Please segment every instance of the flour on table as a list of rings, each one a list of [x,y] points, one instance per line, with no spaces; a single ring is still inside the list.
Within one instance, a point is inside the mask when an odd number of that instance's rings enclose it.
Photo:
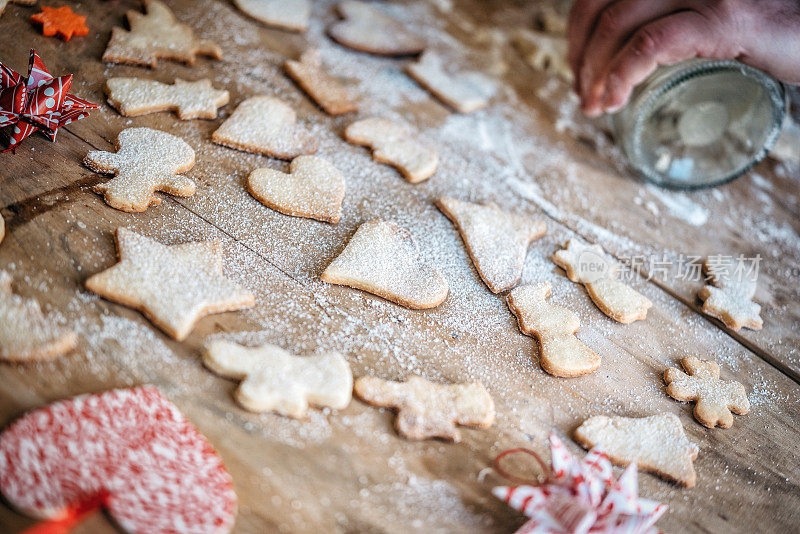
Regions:
[[[175,111],[181,120],[200,119],[213,119],[217,117],[217,109],[229,102],[229,94],[227,90],[217,90],[212,87],[210,80],[205,79],[192,82],[176,79],[173,85],[164,84],[158,81],[139,78],[120,77],[106,80],[106,87],[109,103],[125,116],[136,116],[163,111]]]

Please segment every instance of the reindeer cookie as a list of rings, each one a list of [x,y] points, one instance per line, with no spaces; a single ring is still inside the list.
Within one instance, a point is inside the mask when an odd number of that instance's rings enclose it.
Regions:
[[[311,0],[233,0],[237,7],[242,11],[253,18],[267,25],[293,31],[301,32],[307,30],[311,9]]]
[[[403,383],[388,381],[376,377],[368,376],[357,379],[355,386],[355,394],[364,401],[375,406],[396,408],[398,412],[395,424],[398,433],[405,438],[417,440],[439,438],[456,442],[460,441],[460,433],[455,425],[489,428],[495,420],[495,408],[493,400],[483,385],[479,383],[444,385],[436,384],[418,376],[413,376]]]
[[[236,393],[236,399],[244,409],[256,412],[274,411],[282,415],[297,418],[305,418],[309,404],[320,408],[345,409],[350,402],[353,386],[353,379],[348,363],[341,354],[335,353],[307,356],[294,356],[276,346],[270,344],[252,348],[225,341],[213,341],[207,345],[204,357],[205,365],[219,375],[237,380],[243,380]]]
[[[146,15],[130,9],[126,14],[131,30],[113,27],[110,41],[101,60],[107,63],[124,63],[142,65],[155,68],[159,58],[172,59],[193,66],[197,53],[217,59],[222,59],[222,49],[210,40],[196,38],[191,27],[179,23],[166,5],[157,0],[145,0]]]
[[[282,159],[290,160],[300,155],[316,153],[318,141],[304,129],[296,124],[296,115],[293,109],[277,98],[265,96],[256,96],[243,101],[235,111],[212,135],[212,141],[223,146]]]
[[[327,114],[337,115],[356,111],[358,106],[348,90],[341,85],[337,80],[323,69],[319,51],[315,49],[309,49],[302,54],[299,61],[287,60],[283,66],[287,73]]]
[[[160,204],[161,200],[154,192],[160,191],[177,196],[187,197],[195,194],[195,185],[193,181],[179,174],[191,170],[195,161],[195,151],[183,140],[165,132],[142,127],[123,130],[118,136],[116,153],[101,151],[92,151],[84,158],[84,164],[96,172],[117,175],[109,181],[95,186],[92,190],[103,195],[107,204],[119,210],[131,212],[141,212],[152,206]]]
[[[478,72],[457,72],[449,68],[438,55],[431,51],[426,51],[421,56],[418,62],[408,64],[406,68],[407,73],[433,95],[445,104],[460,113],[469,113],[485,107],[497,88],[493,82]]]
[[[685,373],[676,368],[670,368],[664,374],[664,379],[667,384],[667,394],[679,401],[696,401],[694,416],[703,425],[710,428],[717,426],[727,428],[733,425],[733,416],[731,412],[742,415],[749,413],[749,403],[744,386],[740,383],[735,381],[720,381],[720,370],[717,362],[702,360],[692,355],[681,360]]]
[[[175,111],[181,120],[216,118],[218,108],[229,102],[229,91],[214,89],[208,79],[192,82],[176,79],[174,85],[169,85],[153,80],[123,77],[107,79],[106,88],[109,103],[125,116],[136,116],[163,111]]]
[[[386,119],[378,118],[369,118],[352,123],[345,129],[344,136],[347,141],[354,144],[369,146],[373,151],[373,157],[376,161],[394,166],[402,173],[409,182],[418,183],[427,179],[434,173],[438,164],[438,156],[436,152],[415,139],[411,130],[405,126]]]
[[[356,50],[381,55],[406,55],[420,53],[425,47],[425,41],[413,33],[407,30],[405,25],[387,15],[380,9],[369,3],[352,0],[346,0],[338,3],[338,11],[344,20],[335,23],[329,28],[328,32],[331,38],[343,45]]]
[[[708,257],[704,263],[704,269],[712,285],[706,285],[698,293],[699,298],[703,301],[702,310],[707,314],[722,321],[727,327],[737,331],[744,327],[753,330],[761,330],[763,322],[760,316],[761,306],[751,300],[756,292],[756,274],[746,270],[743,259],[723,258],[719,262]]]
[[[547,303],[551,288],[549,282],[522,286],[513,290],[507,297],[508,306],[519,322],[520,329],[524,334],[536,337],[540,348],[540,362],[543,369],[554,376],[565,377],[574,377],[591,373],[600,367],[601,358],[574,336],[579,327],[579,318],[573,311]]]
[[[585,245],[572,238],[565,248],[556,252],[553,257],[554,263],[563,268],[571,281],[583,284],[592,300],[603,313],[615,320],[624,324],[646,318],[647,311],[653,305],[648,299],[616,278],[619,265],[608,257],[599,245]]]

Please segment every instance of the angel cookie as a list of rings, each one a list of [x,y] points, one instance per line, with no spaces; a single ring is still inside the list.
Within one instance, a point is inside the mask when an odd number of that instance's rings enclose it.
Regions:
[[[289,76],[328,114],[337,115],[356,111],[358,106],[349,91],[337,80],[323,69],[321,58],[318,49],[309,49],[304,52],[298,61],[288,59],[284,64],[284,68]]]
[[[341,253],[326,269],[321,276],[322,281],[333,284],[343,285],[366,291],[412,309],[424,309],[436,307],[444,301],[448,293],[448,284],[439,271],[421,258],[418,246],[409,232],[394,223],[381,220],[374,220],[362,224]]]
[[[194,242],[171,246],[164,245],[125,228],[117,228],[116,237],[120,261],[114,266],[87,279],[85,285],[88,290],[118,303],[139,310],[167,334],[179,341],[186,338],[197,320],[206,315],[242,309],[255,304],[254,296],[224,276],[222,272],[222,245],[220,241]]]
[[[328,29],[328,33],[334,40],[343,45],[356,50],[381,55],[406,55],[420,53],[425,47],[425,41],[407,29],[403,24],[387,15],[373,3],[369,3],[352,0],[346,0],[338,3],[338,11],[344,20],[335,23]]]
[[[544,235],[546,227],[543,222],[507,213],[494,204],[479,205],[442,196],[436,202],[437,207],[455,224],[463,239],[469,254],[479,274],[492,292],[498,293],[514,287],[518,282],[523,270],[525,259],[530,243]]]
[[[195,193],[195,183],[188,178],[179,174],[189,171],[195,164],[195,152],[184,140],[165,132],[142,127],[123,130],[118,136],[116,153],[101,151],[93,151],[88,153],[84,160],[84,165],[97,172],[117,175],[109,181],[95,186],[92,190],[103,195],[107,204],[119,210],[131,212],[141,212],[152,206],[160,204],[161,200],[154,192],[161,191],[175,196],[188,197]]]
[[[181,120],[198,119],[216,119],[218,108],[228,103],[229,95],[228,90],[215,90],[208,79],[192,82],[176,79],[172,86],[153,80],[137,78],[122,77],[108,79],[106,83],[106,91],[109,103],[125,116],[136,116],[163,111],[175,111]]]
[[[217,59],[222,59],[222,49],[212,41],[195,37],[192,28],[178,22],[167,6],[158,0],[145,0],[146,15],[130,9],[126,14],[131,30],[114,27],[107,47],[101,61],[108,63],[124,63],[142,65],[155,68],[159,58],[171,59],[193,65],[197,54],[208,56]]]
[[[477,382],[465,384],[443,385],[433,383],[419,376],[413,376],[403,383],[388,381],[376,377],[369,376],[359,378],[355,384],[355,394],[367,403],[382,407],[392,407],[398,410],[395,425],[399,434],[408,439],[420,440],[434,438],[440,438],[456,442],[460,441],[460,433],[455,425],[485,428],[493,424],[495,417],[495,408],[493,400],[483,385]]]
[[[607,256],[599,245],[585,245],[572,238],[565,248],[556,252],[553,257],[554,263],[563,268],[571,281],[583,284],[591,298],[602,312],[616,321],[626,324],[646,318],[647,311],[653,305],[648,299],[616,278],[619,266]]]
[[[282,159],[292,159],[300,155],[316,153],[318,141],[303,128],[296,124],[296,113],[292,108],[277,98],[265,96],[256,96],[243,101],[231,116],[212,134],[212,141],[223,146]]]
[[[507,297],[508,306],[519,322],[520,329],[524,334],[535,336],[540,346],[540,362],[543,369],[554,376],[565,377],[574,377],[591,373],[600,367],[601,358],[574,336],[579,326],[579,318],[573,311],[546,302],[552,286],[548,283],[521,286],[513,290]]]
[[[258,347],[246,347],[226,341],[213,341],[207,345],[204,357],[205,365],[219,375],[237,380],[243,380],[236,393],[236,399],[244,409],[256,412],[274,411],[282,415],[297,418],[305,418],[309,404],[321,408],[344,409],[350,403],[353,386],[353,378],[348,364],[344,357],[338,353],[304,356],[294,356],[279,347],[269,344]]]
[[[445,104],[460,113],[469,113],[485,107],[497,88],[493,82],[478,72],[455,72],[448,68],[440,56],[430,51],[425,51],[417,62],[408,64],[406,68],[406,72],[433,95]]]
[[[416,139],[412,131],[404,125],[383,118],[369,118],[352,123],[345,129],[344,136],[347,141],[354,144],[368,146],[373,150],[373,157],[376,161],[394,166],[402,173],[409,182],[418,183],[427,179],[435,172],[438,164],[438,156],[436,152]]]
[[[757,270],[748,268],[743,258],[736,259],[728,257],[708,257],[704,263],[704,268],[711,284],[703,287],[698,293],[699,298],[703,301],[702,309],[706,314],[722,321],[727,327],[737,331],[744,327],[753,330],[760,330],[764,324],[760,315],[761,309],[760,305],[752,301],[756,288]]]
[[[234,0],[235,5],[243,12],[264,24],[288,30],[301,32],[307,30],[311,9],[311,0]]]

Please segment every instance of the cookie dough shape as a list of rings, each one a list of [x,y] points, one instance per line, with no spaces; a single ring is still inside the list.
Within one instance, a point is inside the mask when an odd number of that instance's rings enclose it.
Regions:
[[[352,123],[345,129],[344,136],[347,141],[351,143],[370,147],[373,151],[373,159],[379,162],[388,164],[397,168],[410,183],[418,183],[428,179],[436,170],[438,163],[438,154],[417,140],[410,128],[387,119],[379,118],[369,118]]]
[[[524,267],[524,263],[530,243],[544,235],[547,229],[543,222],[507,213],[494,204],[479,205],[442,196],[436,202],[437,207],[455,224],[464,241],[469,254],[479,274],[491,291],[497,293],[510,289],[516,285],[520,278]]]
[[[310,404],[318,408],[345,409],[351,400],[353,385],[352,373],[346,359],[338,352],[307,356],[295,356],[276,346],[268,344],[257,347],[246,347],[227,341],[214,341],[207,345],[204,357],[204,364],[215,373],[228,378],[243,380],[236,393],[236,399],[241,406],[253,412],[273,411],[293,418],[305,418]]]
[[[307,29],[311,11],[311,0],[233,0],[237,7],[243,12],[253,18],[267,25],[293,31],[301,32]]]
[[[39,361],[52,359],[67,353],[76,346],[77,338],[74,331],[60,326],[50,317],[44,314],[36,301],[11,294],[11,277],[5,271],[0,271],[0,361],[22,362]]]
[[[355,387],[355,395],[367,403],[377,406],[394,408],[398,410],[395,426],[399,434],[407,439],[420,440],[435,438],[440,438],[456,442],[460,441],[461,435],[456,425],[484,428],[490,427],[495,419],[495,408],[493,400],[484,386],[478,382],[462,384],[447,385],[435,384],[419,376],[413,376],[403,383],[384,380],[370,375],[356,380]]]
[[[318,147],[318,141],[303,128],[296,124],[296,113],[292,108],[277,98],[265,96],[256,96],[243,101],[234,112],[212,135],[212,141],[223,146],[276,158],[290,160],[301,155],[315,153]]]
[[[326,112],[331,115],[338,115],[356,111],[358,107],[357,103],[348,90],[336,79],[324,70],[318,49],[309,49],[302,54],[299,61],[287,60],[284,64],[284,68],[289,76],[308,94],[310,98]]]
[[[574,239],[568,242],[565,248],[556,252],[553,257],[554,263],[563,268],[571,281],[583,284],[592,300],[602,312],[611,318],[623,324],[645,319],[648,309],[653,305],[647,298],[617,279],[618,265],[610,259],[599,245],[585,245]]]
[[[344,46],[360,51],[380,55],[406,55],[417,54],[423,51],[426,45],[422,38],[406,29],[404,24],[387,15],[373,4],[352,0],[346,0],[339,3],[337,7],[339,13],[344,20],[335,23],[327,30],[330,37]]]
[[[5,9],[9,3],[14,3],[20,5],[31,6],[36,4],[36,0],[0,0],[0,15],[2,15]]]
[[[379,220],[373,220],[364,223],[359,227],[344,250],[326,269],[321,276],[322,281],[333,284],[342,285],[366,291],[411,309],[426,309],[436,307],[444,301],[448,293],[448,284],[439,271],[421,258],[418,246],[409,232],[395,223]]]
[[[176,79],[173,85],[164,84],[158,81],[138,78],[122,77],[108,79],[106,83],[106,91],[109,103],[124,116],[137,116],[164,111],[175,111],[181,120],[200,119],[216,119],[218,108],[228,103],[229,95],[228,90],[217,90],[212,87],[210,80],[205,79],[192,82]]]
[[[421,56],[418,62],[409,64],[405,67],[407,73],[434,96],[448,106],[460,113],[469,113],[485,107],[497,88],[493,82],[478,72],[456,72],[446,66],[441,57],[431,51],[426,51]]]
[[[161,191],[175,196],[188,197],[195,193],[195,182],[180,174],[193,168],[195,160],[195,152],[186,142],[179,138],[163,131],[141,127],[127,129],[120,132],[116,145],[117,152],[93,151],[88,153],[84,160],[84,164],[95,172],[116,175],[110,181],[93,186],[93,191],[104,195],[105,202],[112,207],[126,212],[141,212],[152,206],[160,205],[161,200],[154,192]]]
[[[565,308],[548,303],[551,287],[548,282],[517,287],[508,295],[507,300],[509,308],[518,320],[520,330],[525,334],[536,337],[540,348],[540,362],[543,369],[554,376],[565,377],[574,377],[589,374],[598,369],[602,359],[574,336],[580,325],[578,315]]]
[[[635,418],[602,415],[589,418],[575,431],[575,440],[587,449],[598,446],[607,454],[610,460],[618,465],[626,466],[633,462],[637,462],[639,469],[651,472],[686,488],[694,487],[696,480],[696,474],[692,463],[699,451],[697,446],[688,440],[678,417],[672,414],[660,414],[647,417]]]
[[[694,416],[703,425],[710,428],[717,426],[727,428],[733,425],[733,417],[732,412],[741,415],[747,414],[750,407],[745,388],[741,383],[734,381],[720,381],[720,369],[716,362],[700,359],[692,355],[681,360],[685,373],[676,368],[669,368],[664,375],[664,379],[667,384],[667,394],[679,401],[696,401]]]
[[[125,228],[117,228],[116,239],[120,261],[112,267],[90,277],[85,284],[88,290],[108,299],[140,311],[158,327],[178,341],[186,338],[197,320],[206,315],[241,309],[255,305],[254,296],[224,276],[222,272],[222,243],[217,241],[194,242],[171,246],[164,245]]]
[[[559,77],[567,83],[573,83],[574,76],[567,59],[567,40],[565,36],[551,34],[525,29],[516,32],[512,37],[511,41],[526,63],[535,69]]]
[[[711,283],[703,287],[698,293],[699,298],[703,301],[702,308],[704,313],[719,320],[729,328],[735,331],[745,328],[756,330],[760,330],[764,324],[760,314],[761,306],[751,300],[755,294],[757,286],[754,274],[748,273],[742,259],[725,258],[719,262],[707,258],[704,263],[704,269]]]
[[[155,69],[159,58],[170,59],[193,65],[198,54],[218,59],[222,59],[222,49],[212,41],[195,37],[192,28],[177,21],[174,15],[164,3],[156,0],[145,0],[146,15],[130,9],[126,14],[131,30],[113,27],[110,41],[102,57],[104,63],[123,63],[147,66]]]
[[[268,207],[288,215],[310,218],[325,222],[337,223],[341,216],[341,206],[345,192],[345,180],[340,171],[325,159],[314,156],[299,156],[292,161],[289,174],[267,168],[256,169],[248,177],[247,187],[252,196]]]
[[[32,411],[13,422],[0,436],[0,490],[5,498],[23,513],[35,518],[57,520],[70,516],[102,496],[104,506],[115,523],[128,533],[184,532],[198,534],[224,534],[232,530],[237,506],[232,480],[220,457],[203,435],[181,414],[177,407],[154,387],[137,387],[75,397]],[[66,531],[51,525],[50,532]]]

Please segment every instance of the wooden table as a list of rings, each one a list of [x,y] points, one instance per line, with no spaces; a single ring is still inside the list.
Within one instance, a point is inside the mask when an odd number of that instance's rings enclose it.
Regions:
[[[231,102],[214,121],[179,121],[170,112],[126,119],[105,104],[89,118],[63,128],[55,144],[33,135],[15,154],[0,155],[0,205],[9,233],[0,247],[0,267],[11,273],[16,293],[35,298],[76,327],[81,339],[77,351],[52,363],[0,366],[0,420],[4,425],[30,409],[77,394],[146,383],[158,385],[218,448],[234,479],[240,504],[235,532],[509,532],[525,519],[492,496],[489,490],[504,481],[486,468],[500,451],[524,445],[547,457],[546,437],[552,430],[567,438],[586,417],[599,414],[643,416],[665,411],[679,415],[689,438],[699,446],[696,488],[684,490],[642,473],[639,493],[671,507],[657,525],[665,531],[788,532],[800,525],[800,290],[798,284],[800,213],[797,170],[766,160],[747,176],[717,189],[693,193],[668,192],[647,186],[625,171],[602,130],[575,114],[566,86],[528,68],[504,39],[513,29],[532,25],[535,6],[531,2],[417,1],[391,6],[452,61],[499,76],[500,90],[489,109],[469,115],[454,115],[401,73],[406,59],[384,59],[348,51],[325,38],[323,29],[335,19],[332,2],[315,2],[311,29],[304,35],[266,29],[223,0],[169,0],[178,18],[223,47],[223,61],[200,59],[193,68],[163,60],[155,70],[100,63],[111,30],[137,0],[69,2],[89,19],[91,35],[66,42],[41,36],[28,20],[33,9],[11,4],[0,19],[0,59],[23,71],[30,48],[36,48],[53,74],[75,73],[73,93],[101,104],[107,77],[133,75],[168,81],[208,77],[231,92]],[[464,430],[461,444],[404,441],[393,432],[393,415],[356,401],[339,413],[312,412],[307,421],[244,412],[231,398],[237,384],[213,375],[202,366],[198,351],[212,334],[247,343],[274,342],[296,353],[332,349],[345,352],[356,376],[371,374],[399,380],[414,372],[442,382],[481,380],[495,397],[498,422],[488,430]],[[549,233],[531,247],[522,282],[551,281],[553,302],[575,309],[583,322],[578,336],[604,358],[599,372],[577,379],[557,379],[540,370],[535,340],[521,335],[502,295],[492,295],[478,277],[453,226],[431,203],[440,195],[497,203],[510,211],[544,219]],[[138,313],[87,293],[83,280],[116,262],[113,231],[122,225],[169,244],[216,237],[225,241],[227,274],[257,294],[255,309],[204,318],[185,343],[173,342]],[[763,306],[764,330],[733,332],[698,312],[698,282],[677,280],[674,271],[636,277],[631,284],[655,303],[646,320],[625,326],[606,318],[548,257],[570,237],[596,242],[620,259],[638,255],[674,261],[682,255],[762,255],[757,301]],[[320,136],[321,152],[347,175],[347,189],[342,222],[332,225],[281,215],[254,201],[242,187],[247,174],[257,167],[288,168],[286,163],[213,145],[209,135],[241,100],[257,94],[278,95]],[[321,283],[318,276],[363,221],[378,217],[398,222],[414,234],[422,250],[447,276],[452,293],[441,307],[424,312],[407,310],[362,292]],[[309,44],[321,47],[328,67],[362,95],[364,116],[379,114],[409,121],[440,154],[440,168],[431,180],[415,186],[340,137],[353,116],[329,118],[281,73],[282,61],[297,57]],[[198,183],[197,193],[189,199],[170,198],[143,213],[129,214],[109,208],[89,187],[103,180],[80,163],[90,149],[110,150],[119,131],[130,126],[151,126],[182,136],[197,152],[197,165],[187,174]],[[691,407],[666,396],[661,373],[687,354],[718,360],[724,377],[745,384],[753,407],[729,429],[707,429],[693,420]],[[14,533],[34,522],[0,505],[0,530]],[[81,532],[114,531],[109,521],[98,513],[77,529]]]

